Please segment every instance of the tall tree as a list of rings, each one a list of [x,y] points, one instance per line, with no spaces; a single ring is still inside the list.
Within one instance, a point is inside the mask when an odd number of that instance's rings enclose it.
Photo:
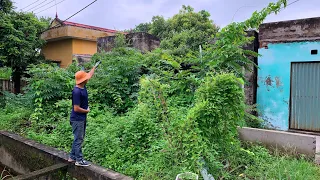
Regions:
[[[7,13],[11,11],[12,11],[13,7],[13,2],[10,0],[0,0],[0,11]]]
[[[47,27],[46,21],[40,21],[33,13],[15,12],[13,9],[4,11],[4,7],[0,12],[0,60],[2,63],[4,65],[12,68],[13,72],[13,80],[15,84],[15,92],[18,93],[20,92],[20,82],[21,76],[29,64],[36,63],[42,59],[42,57],[40,54],[40,49],[44,43],[44,42],[40,37],[41,32]]]
[[[161,39],[161,47],[165,49],[170,49],[175,51],[175,54],[186,54],[188,50],[194,51],[199,49],[199,45],[204,45],[211,37],[217,33],[219,28],[214,23],[210,18],[210,13],[204,10],[197,12],[190,6],[183,5],[179,13],[168,19],[164,19],[164,17],[160,16],[153,16],[151,23],[142,23],[137,26],[133,31],[145,30]]]
[[[136,32],[149,32],[151,24],[149,23],[140,23],[140,24],[135,26],[135,28],[131,31]]]

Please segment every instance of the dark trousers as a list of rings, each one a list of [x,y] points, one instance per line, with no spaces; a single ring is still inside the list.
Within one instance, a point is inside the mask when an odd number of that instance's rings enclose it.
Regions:
[[[79,161],[83,160],[82,148],[82,144],[85,136],[86,126],[86,121],[70,121],[71,127],[72,125],[72,130],[74,138],[73,144],[72,145],[72,149],[70,153],[70,158],[74,160]]]

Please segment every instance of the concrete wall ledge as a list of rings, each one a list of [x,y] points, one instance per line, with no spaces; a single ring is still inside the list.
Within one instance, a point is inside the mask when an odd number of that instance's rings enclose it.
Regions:
[[[272,148],[276,148],[280,150],[284,150],[288,152],[293,152],[305,155],[312,158],[315,158],[315,162],[319,164],[320,162],[318,155],[317,155],[320,150],[320,136],[289,132],[284,131],[270,130],[263,129],[249,128],[244,127],[238,129],[239,134],[239,138],[244,141],[251,142],[259,142],[267,147]]]
[[[19,162],[19,168],[22,169],[20,173],[27,173],[59,163],[67,163],[68,154],[66,152],[60,151],[56,149],[36,142],[32,140],[27,139],[15,134],[8,132],[4,131],[0,131],[0,152],[7,152],[0,154],[0,159],[2,164],[12,168],[17,166],[17,162]],[[79,180],[132,180],[133,178],[124,175],[102,167],[94,164],[88,167],[77,167],[69,163],[67,171],[73,177]],[[6,158],[9,156],[11,158]],[[21,154],[18,156],[16,155]],[[32,157],[32,159],[29,158]]]

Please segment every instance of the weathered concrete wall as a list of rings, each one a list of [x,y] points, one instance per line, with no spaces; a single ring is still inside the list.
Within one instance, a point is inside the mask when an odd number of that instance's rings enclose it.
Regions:
[[[258,75],[257,103],[259,107],[260,115],[267,123],[271,128],[285,130],[289,130],[290,92],[291,62],[314,62],[320,60],[320,55],[316,53],[311,55],[311,50],[319,50],[320,46],[320,17],[314,18],[302,19],[262,24],[259,29],[259,41],[260,45],[259,54],[261,55],[258,59],[259,66]]]
[[[72,53],[75,54],[85,54],[92,55],[96,53],[97,51],[97,45],[96,41],[91,41],[80,39],[72,39]]]
[[[134,33],[126,34],[126,41],[129,47],[132,47],[138,49],[143,52],[147,52],[159,47],[160,45],[160,39],[150,34],[143,32],[137,32],[139,33]],[[114,48],[115,41],[115,36],[110,36],[106,37],[98,38],[97,44],[98,52],[105,51],[107,52],[112,50],[112,48]]]
[[[60,63],[60,67],[64,68],[71,64],[72,62],[72,53],[73,55],[72,48],[72,39],[63,39],[63,40],[47,42],[42,49],[42,53],[43,53],[46,59],[56,61]]]
[[[64,152],[51,147],[49,147],[21,137],[17,135],[4,131],[0,131],[0,159],[1,163],[12,168],[16,171],[23,174],[29,172],[45,168],[61,162],[66,163],[68,158],[68,154]],[[70,164],[67,171],[73,177],[79,180],[90,180],[94,179],[101,180],[131,180],[132,178],[123,175],[108,169],[103,168],[99,166],[93,164],[88,167],[77,167],[72,164]]]
[[[127,43],[128,41],[129,46],[140,50],[143,52],[147,52],[157,48],[160,46],[160,39],[150,34],[143,32],[140,32],[136,33],[131,33],[126,35]]]
[[[304,154],[310,157],[315,158],[320,143],[319,141],[319,136],[294,133],[279,131],[261,129],[249,128],[239,128],[238,130],[240,139],[244,141],[255,142],[260,142],[270,148],[276,148],[288,152],[292,152]]]
[[[20,142],[14,140],[7,134],[8,136],[3,135],[1,131],[0,138],[0,159],[2,164],[8,166],[12,168],[17,172],[21,174],[41,169],[52,165],[59,161],[59,159],[54,156],[48,156],[47,154],[39,153],[34,149],[29,147],[31,146],[28,146],[34,143],[26,140],[25,143],[18,143]]]
[[[320,17],[315,18],[301,19],[295,20],[285,21],[269,23],[262,24],[259,29],[259,35],[260,47],[266,47],[270,43],[296,42],[320,40]]]
[[[83,64],[91,61],[92,55],[84,54],[73,54],[73,60],[77,62],[78,65],[82,65]]]
[[[98,37],[112,36],[116,33],[110,33],[96,30],[83,28],[74,26],[63,26],[61,27],[50,29],[46,31],[41,34],[41,38],[47,41],[60,40],[58,39],[70,38],[83,39],[85,40],[96,41]]]
[[[97,51],[100,52],[104,51],[107,52],[111,51],[114,48],[115,44],[115,40],[116,36],[109,36],[105,37],[102,37],[97,39]]]
[[[297,62],[320,61],[320,54],[311,55],[311,50],[316,49],[320,50],[320,42],[293,42],[291,43],[287,43],[269,44],[267,49],[263,48],[258,49],[261,56],[258,59],[259,66],[258,73],[258,78],[257,101],[259,112],[259,116],[266,121],[271,128],[283,130],[289,130],[289,112],[290,86],[291,66],[291,62]]]
[[[28,173],[48,167],[55,164],[59,162],[59,158],[53,155],[49,155],[44,153],[39,153],[36,149],[29,147],[34,143],[26,140],[25,143],[20,143],[17,141],[12,139],[9,134],[0,131],[0,163],[8,167],[16,174],[24,174]],[[49,180],[62,179],[62,176],[67,172],[60,172],[48,175],[38,178],[40,180],[45,180],[45,179]]]
[[[244,87],[245,89],[245,94],[246,104],[248,105],[252,105],[256,104],[257,84],[257,67],[253,65],[250,65],[250,69],[248,70],[246,70],[245,75],[246,83]],[[247,36],[251,37],[255,37],[254,41],[250,44],[244,47],[244,49],[249,50],[256,52],[258,52],[259,45],[258,34],[256,31],[248,31],[247,34]],[[256,65],[258,65],[257,57],[250,57],[250,60]],[[257,114],[254,112],[252,112],[253,115]]]

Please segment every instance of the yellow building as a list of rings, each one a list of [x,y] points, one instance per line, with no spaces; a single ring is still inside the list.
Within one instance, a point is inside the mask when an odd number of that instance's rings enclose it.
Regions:
[[[83,57],[84,60],[97,52],[97,38],[101,37],[112,36],[116,35],[116,30],[114,30],[103,28],[86,25],[67,21],[63,21],[56,17],[51,23],[50,28],[46,31],[41,34],[41,38],[47,41],[45,46],[41,49],[46,59],[54,61],[61,67],[65,68],[72,63],[73,58],[78,57]]]

